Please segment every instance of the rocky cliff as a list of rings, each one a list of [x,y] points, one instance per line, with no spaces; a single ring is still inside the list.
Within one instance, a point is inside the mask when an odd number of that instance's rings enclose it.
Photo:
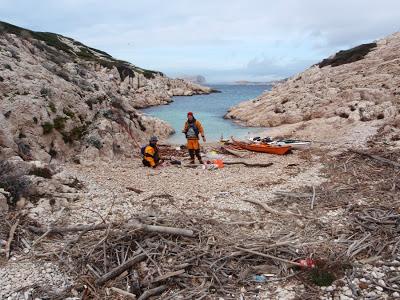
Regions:
[[[202,94],[211,93],[211,89],[182,80],[168,78],[160,72],[142,69],[130,63],[115,59],[105,52],[88,47],[75,40],[54,33],[34,32],[0,21],[0,160],[17,154],[26,159],[37,159],[42,161],[102,157],[111,158],[134,154],[134,149],[151,135],[166,137],[174,131],[168,124],[141,114],[137,109],[171,102],[171,96]]]
[[[276,86],[270,91],[253,100],[242,103],[230,109],[225,118],[234,119],[251,126],[261,126],[272,127],[284,124],[291,124],[318,119],[327,119],[336,118],[340,121],[351,123],[379,120],[383,122],[394,122],[400,124],[400,33],[396,33],[375,43],[365,44],[346,51],[342,51],[301,73]]]

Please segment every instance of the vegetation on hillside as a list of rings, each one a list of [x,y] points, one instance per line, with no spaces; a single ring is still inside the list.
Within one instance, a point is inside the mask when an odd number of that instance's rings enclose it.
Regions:
[[[123,81],[126,77],[135,77],[134,72],[141,74],[148,79],[154,78],[156,74],[163,76],[163,73],[157,71],[147,70],[133,65],[125,61],[115,59],[107,53],[87,46],[70,38],[60,35],[48,32],[37,32],[26,29],[4,22],[0,22],[0,34],[4,32],[14,34],[29,39],[35,39],[44,43],[48,46],[53,47],[75,58],[87,61],[95,62],[107,68],[111,68],[116,67]],[[69,45],[61,40],[60,37],[69,40],[74,45],[79,48],[79,52],[77,52]]]
[[[323,61],[318,64],[317,65],[321,68],[326,66],[330,66],[334,67],[354,62],[362,59],[371,51],[375,48],[376,48],[377,44],[375,43],[371,43],[367,44],[363,44],[348,50],[344,50],[340,51],[337,53],[331,58],[324,59]]]

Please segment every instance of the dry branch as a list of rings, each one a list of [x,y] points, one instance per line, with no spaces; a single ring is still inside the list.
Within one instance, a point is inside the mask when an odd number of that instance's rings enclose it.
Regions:
[[[20,219],[17,219],[15,223],[12,225],[9,233],[9,237],[5,248],[6,257],[8,260],[10,256],[11,244],[14,238],[15,232],[18,225],[19,225]]]
[[[162,293],[163,292],[169,288],[165,285],[163,285],[149,290],[147,290],[137,299],[140,300],[145,300],[152,296],[158,295]]]
[[[147,255],[142,253],[130,259],[124,263],[125,264],[120,265],[104,275],[95,282],[97,286],[99,286],[103,285],[108,281],[116,277],[121,274],[126,270],[130,268],[140,261],[142,261],[147,258]]]
[[[138,194],[141,194],[145,191],[132,187],[126,187],[127,190],[132,191]]]
[[[158,277],[154,279],[151,283],[152,284],[162,281],[163,281],[171,277],[177,276],[182,274],[186,272],[184,271],[186,270],[182,269],[177,271],[167,273]]]
[[[386,164],[392,165],[393,167],[400,168],[400,163],[398,163],[388,159],[375,155],[370,154],[364,151],[357,150],[353,149],[349,149],[350,151],[358,154],[361,155],[367,156],[373,159],[383,163]]]
[[[111,291],[112,290],[117,293],[121,295],[130,299],[138,299],[135,297],[137,296],[133,294],[123,290],[115,287],[111,287]]]
[[[245,154],[247,153],[242,152],[244,151],[230,149],[226,147],[222,147],[223,150],[235,156],[242,158],[247,155]]]
[[[287,216],[291,215],[294,216],[303,217],[305,216],[289,212],[284,212],[278,211],[270,207],[266,204],[256,200],[246,199],[242,199],[243,201],[252,203],[257,205],[261,207],[266,211],[270,213],[282,216]]]
[[[298,193],[283,191],[274,191],[273,194],[281,196],[291,197],[296,198],[308,198],[312,195],[311,194],[305,193]]]
[[[264,163],[266,164],[260,163],[248,163],[240,161],[238,162],[224,162],[224,165],[235,165],[242,164],[246,166],[247,167],[268,167],[274,164],[272,163]]]
[[[139,229],[144,231],[184,236],[189,237],[193,237],[194,233],[192,230],[170,227],[163,226],[149,225],[137,222],[132,222],[120,227],[123,229],[127,230],[132,229]],[[54,227],[50,229],[50,233],[68,233],[84,231],[105,230],[111,225],[111,228],[116,225],[105,223],[100,224],[92,225],[82,225],[62,227]],[[36,233],[46,233],[49,229],[41,227],[28,226],[30,230]]]

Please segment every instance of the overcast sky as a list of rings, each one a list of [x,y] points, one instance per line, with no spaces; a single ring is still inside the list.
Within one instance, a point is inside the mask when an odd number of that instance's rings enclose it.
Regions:
[[[38,31],[46,31],[58,33],[71,37],[89,46],[106,51],[115,57],[129,61],[141,67],[162,71],[171,76],[203,74],[209,82],[225,82],[239,80],[263,81],[284,78],[300,71],[341,49],[345,49],[365,42],[369,42],[400,30],[400,0],[211,0],[194,1],[184,0],[56,0],[0,0],[0,20]]]

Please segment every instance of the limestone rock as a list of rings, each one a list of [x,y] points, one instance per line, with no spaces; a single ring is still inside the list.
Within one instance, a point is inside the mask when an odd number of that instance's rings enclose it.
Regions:
[[[331,118],[335,115],[353,122],[367,122],[375,120],[382,120],[382,122],[392,122],[400,113],[400,33],[396,33],[375,43],[364,45],[338,54],[334,57],[324,61],[319,65],[315,65],[305,71],[290,78],[286,81],[277,85],[270,91],[253,100],[241,103],[229,110],[225,117],[242,122],[251,126],[265,126],[270,127],[310,120],[320,118]],[[363,51],[361,59],[354,61],[355,56],[349,55],[353,51]]]
[[[172,79],[165,76],[160,72],[142,69],[130,63],[117,60],[104,52],[87,47],[73,40],[59,35],[39,34],[0,21],[0,99],[0,158],[8,158],[17,154],[25,160],[54,161],[65,161],[81,154],[88,159],[113,159],[117,157],[131,156],[132,150],[155,134],[164,139],[173,132],[171,126],[158,120],[144,116],[138,109],[156,105],[167,104],[172,101],[172,96],[211,93],[212,89],[180,79]],[[51,37],[52,42],[45,38]]]

